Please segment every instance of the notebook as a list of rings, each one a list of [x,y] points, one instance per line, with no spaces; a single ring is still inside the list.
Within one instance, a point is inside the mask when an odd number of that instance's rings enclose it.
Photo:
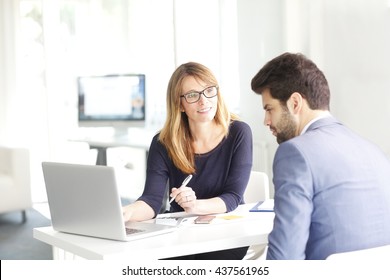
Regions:
[[[114,168],[108,166],[86,165],[51,162],[43,162],[42,165],[50,212],[52,225],[55,230],[62,232],[88,236],[102,238],[125,241],[130,241],[138,239],[171,232],[178,227],[170,225],[157,224],[153,222],[129,222],[125,224],[123,219],[121,202],[116,183]],[[131,187],[130,181],[128,186]]]
[[[273,212],[274,210],[274,199],[266,199],[265,201],[261,201],[257,203],[254,207],[250,209],[250,212]]]

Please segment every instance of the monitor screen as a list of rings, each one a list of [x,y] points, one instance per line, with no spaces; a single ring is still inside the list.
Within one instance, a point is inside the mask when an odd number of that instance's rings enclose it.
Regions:
[[[114,74],[116,75],[94,76],[85,76],[77,78],[78,88],[78,116],[79,126],[100,127],[104,126],[109,127],[130,127],[134,126],[139,127],[145,125],[145,74]]]

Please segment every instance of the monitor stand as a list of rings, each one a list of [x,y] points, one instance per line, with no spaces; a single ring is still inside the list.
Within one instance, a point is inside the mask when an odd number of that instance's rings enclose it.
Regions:
[[[113,137],[116,139],[127,138],[129,135],[129,127],[125,127],[126,126],[122,127],[116,127],[112,128],[114,129]]]

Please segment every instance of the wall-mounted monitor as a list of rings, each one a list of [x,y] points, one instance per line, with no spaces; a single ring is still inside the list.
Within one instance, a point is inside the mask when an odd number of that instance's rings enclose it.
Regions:
[[[145,91],[145,74],[112,74],[114,75],[94,76],[83,76],[77,78],[78,90],[78,122],[80,127],[112,127],[122,131],[130,127],[145,127],[145,121],[146,106],[145,102],[146,98]]]

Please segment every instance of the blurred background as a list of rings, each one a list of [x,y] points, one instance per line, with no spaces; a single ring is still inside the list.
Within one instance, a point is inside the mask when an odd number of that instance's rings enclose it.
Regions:
[[[0,145],[24,146],[30,150],[32,199],[36,202],[45,201],[45,193],[40,163],[44,160],[53,160],[66,150],[64,142],[74,139],[92,138],[114,133],[110,128],[83,127],[78,120],[78,96],[77,77],[84,76],[137,73],[145,74],[145,125],[141,129],[153,134],[162,127],[165,117],[165,99],[168,80],[175,68],[184,62],[197,61],[209,67],[217,76],[222,94],[226,97],[230,108],[252,127],[254,139],[254,170],[265,171],[272,179],[272,160],[277,145],[275,139],[263,124],[264,115],[260,97],[252,92],[250,86],[251,79],[266,62],[284,52],[301,52],[313,60],[326,75],[331,88],[331,112],[342,122],[381,147],[386,153],[390,155],[390,133],[388,126],[390,115],[390,0],[384,0],[146,0],[0,0]],[[144,173],[141,167],[137,181],[142,186]],[[130,127],[128,138],[139,136]],[[137,156],[142,158],[146,154],[141,152]]]

